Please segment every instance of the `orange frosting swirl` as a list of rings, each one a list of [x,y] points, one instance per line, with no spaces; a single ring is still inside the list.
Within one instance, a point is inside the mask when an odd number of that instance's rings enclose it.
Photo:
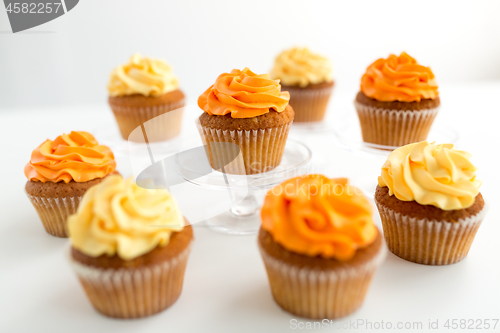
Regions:
[[[423,99],[434,99],[438,97],[438,87],[436,83],[434,75],[430,68],[418,64],[416,60],[403,51],[399,57],[391,54],[386,60],[382,58],[377,60],[368,67],[361,80],[361,90],[365,95],[378,101],[385,102],[399,101],[402,102],[417,102]]]
[[[272,80],[268,74],[262,74],[258,75],[246,68],[241,71],[237,69],[233,69],[230,73],[224,73],[219,76],[214,84],[199,97],[198,102],[199,107],[210,115],[224,115],[231,113],[231,118],[252,118],[267,113],[272,109],[277,112],[284,111],[289,101],[290,97],[288,92],[281,92],[280,80]]]
[[[30,162],[26,165],[24,171],[26,176],[30,181],[53,182],[58,182],[63,181],[67,183],[73,180],[76,182],[84,182],[103,177],[115,171],[116,165],[113,154],[109,148],[99,144],[91,134],[81,131],[73,131],[69,134],[64,134],[57,137],[54,141],[48,140],[43,143],[32,152],[31,158]]]
[[[346,261],[352,258],[358,249],[366,247],[374,241],[378,232],[372,220],[372,207],[368,199],[362,194],[360,190],[349,184],[346,178],[330,179],[321,175],[308,175],[291,179],[277,186],[267,193],[261,213],[262,228],[270,233],[275,241],[289,251],[313,257],[318,256]]]

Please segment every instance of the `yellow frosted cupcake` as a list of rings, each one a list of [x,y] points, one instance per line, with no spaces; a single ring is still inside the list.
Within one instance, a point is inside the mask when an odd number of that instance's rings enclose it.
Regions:
[[[173,74],[172,68],[163,60],[144,57],[136,53],[130,59],[128,63],[117,67],[112,72],[108,86],[109,97],[108,101],[117,121],[122,137],[127,140],[144,142],[141,130],[137,135],[130,136],[133,130],[144,124],[144,128],[149,142],[162,141],[170,139],[178,135],[181,129],[182,111],[185,101],[184,95],[178,87],[179,85],[177,77]]]
[[[391,153],[382,169],[375,195],[375,200],[380,213],[386,240],[390,251],[401,258],[417,263],[431,265],[445,265],[459,262],[467,256],[477,231],[485,215],[484,201],[479,189],[481,183],[476,177],[476,168],[470,161],[471,155],[467,152],[456,150],[452,144],[436,144],[423,141],[398,148]]]
[[[259,246],[267,272],[273,298],[283,309],[298,316],[315,319],[337,318],[349,315],[361,306],[374,273],[385,257],[385,248],[381,234],[373,223],[371,204],[360,190],[348,184],[347,179],[330,179],[321,175],[310,175],[291,179],[277,186],[268,192],[261,211],[262,223],[258,238]]]
[[[313,122],[323,120],[331,94],[333,89],[334,83],[332,76],[332,66],[330,62],[326,57],[313,53],[307,48],[303,48],[295,47],[284,51],[276,58],[274,66],[270,74],[273,79],[279,79],[282,86],[282,90],[290,92],[290,104],[293,108],[295,112],[295,122]]]
[[[92,305],[100,312],[108,316],[122,318],[138,318],[158,313],[173,304],[180,296],[193,233],[192,227],[186,224],[171,194],[166,189],[145,189],[138,186],[131,179],[125,180],[118,176],[110,176],[100,184],[91,188],[85,195],[76,214],[71,216],[68,221],[69,232],[72,244],[70,259]]]

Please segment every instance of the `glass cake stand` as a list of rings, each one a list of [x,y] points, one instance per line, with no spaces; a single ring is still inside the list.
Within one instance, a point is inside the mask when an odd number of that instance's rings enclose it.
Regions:
[[[117,127],[115,126],[104,127],[96,128],[93,132],[96,138],[100,144],[107,146],[112,150],[115,155],[124,156],[128,156],[131,152],[144,151],[148,150],[147,146],[149,146],[152,151],[164,153],[174,153],[178,151],[180,146],[181,148],[186,140],[186,136],[183,130],[177,137],[164,141],[147,143],[145,142],[134,142],[123,139]]]
[[[95,136],[99,143],[109,147],[113,152],[118,165],[120,173],[125,177],[132,175],[136,176],[141,173],[144,169],[158,161],[181,151],[186,144],[192,142],[192,137],[187,133],[185,128],[182,125],[177,136],[170,138],[157,137],[173,129],[167,126],[173,118],[179,117],[179,113],[182,113],[184,108],[181,109],[173,110],[153,118],[136,127],[129,135],[128,140],[123,138],[117,126],[110,125],[106,126],[102,126],[94,130]]]
[[[286,144],[282,160],[279,166],[270,171],[252,175],[236,175],[211,169],[207,174],[205,165],[210,165],[204,152],[205,163],[200,162],[200,155],[191,153],[181,154],[176,154],[176,169],[179,176],[186,181],[204,188],[218,190],[227,190],[231,201],[231,207],[228,211],[206,220],[207,225],[213,230],[227,234],[242,235],[256,233],[260,226],[259,210],[261,203],[258,196],[264,191],[277,185],[290,178],[305,174],[309,171],[312,153],[306,145],[297,141],[289,139]]]
[[[329,119],[325,119],[317,122],[293,122],[290,132],[290,136],[295,137],[306,135],[319,135],[324,134],[329,132],[333,129],[332,124]]]
[[[341,148],[356,155],[364,157],[384,157],[390,154],[395,149],[400,148],[396,146],[389,146],[363,142],[360,125],[355,112],[353,114],[336,120],[332,131],[335,143]],[[453,127],[447,124],[441,123],[437,121],[432,126],[427,139],[430,143],[434,141],[438,144],[445,143],[456,143],[459,139],[459,132]]]

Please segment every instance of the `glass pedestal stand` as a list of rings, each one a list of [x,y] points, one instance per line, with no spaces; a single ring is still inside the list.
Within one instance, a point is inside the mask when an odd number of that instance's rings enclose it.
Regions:
[[[196,160],[180,155],[177,161],[177,173],[185,180],[195,185],[210,189],[227,190],[231,201],[231,208],[226,212],[206,220],[207,225],[213,230],[227,234],[242,235],[256,233],[259,229],[261,223],[259,213],[260,208],[265,191],[281,183],[287,179],[305,174],[309,171],[312,154],[307,146],[299,142],[288,139],[282,160],[279,166],[268,172],[251,175],[234,175],[213,170],[210,174],[196,174]]]
[[[344,117],[336,120],[333,130],[334,140],[337,146],[358,156],[380,156],[384,157],[389,155],[393,150],[399,148],[395,146],[388,146],[364,142],[362,138],[361,129],[355,114],[353,115]],[[427,141],[439,144],[446,143],[451,143],[455,144],[459,139],[459,132],[452,126],[436,121],[432,126],[427,138]]]
[[[378,183],[377,181],[381,169],[391,152],[400,147],[380,145],[364,142],[362,136],[360,125],[356,112],[338,114],[336,118],[333,122],[332,139],[335,146],[346,152],[350,153],[347,163],[342,163],[336,167],[342,171],[337,173],[352,179],[351,180],[360,188],[364,190],[372,196]],[[436,120],[432,126],[426,141],[432,142],[434,141],[438,144],[445,143],[451,143],[455,144],[459,139],[459,133],[455,128],[447,124]],[[330,160],[325,162],[326,164],[335,165],[335,161]]]
[[[101,127],[93,130],[94,135],[100,144],[107,146],[112,150],[115,155],[124,156],[132,155],[136,152],[147,152],[148,148],[147,147],[149,144],[151,150],[155,152],[159,152],[159,156],[154,157],[158,160],[164,155],[161,154],[170,154],[178,152],[185,143],[188,138],[183,132],[178,136],[165,141],[148,143],[142,142],[134,142],[124,139],[123,139],[117,128]]]
[[[237,235],[253,234],[259,229],[260,223],[259,210],[260,206],[257,193],[250,191],[247,195],[241,202],[233,201],[231,209],[217,216],[206,220],[206,224],[212,229],[219,232]]]

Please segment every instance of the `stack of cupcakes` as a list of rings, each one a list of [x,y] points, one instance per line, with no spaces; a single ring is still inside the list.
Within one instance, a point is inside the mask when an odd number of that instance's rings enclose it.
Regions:
[[[113,154],[108,147],[100,145],[90,133],[76,131],[46,141],[34,150],[24,172],[28,180],[25,189],[47,232],[53,236],[71,237],[70,261],[92,305],[104,315],[120,318],[139,318],[157,313],[174,304],[181,294],[187,262],[193,239],[193,230],[182,215],[175,200],[167,190],[141,188],[131,178],[124,180],[117,172]],[[385,146],[403,146],[391,152],[382,168],[375,194],[375,200],[382,222],[385,239],[390,251],[404,259],[425,265],[448,265],[464,260],[487,211],[470,153],[454,149],[452,144],[437,144],[424,141],[435,118],[440,104],[435,78],[430,68],[422,66],[406,53],[378,60],[369,66],[361,81],[361,89],[355,101],[364,141]],[[280,307],[294,315],[314,319],[334,319],[350,315],[362,305],[374,274],[385,258],[386,249],[382,235],[373,222],[371,202],[344,178],[331,179],[321,175],[313,174],[287,180],[267,192],[261,212],[262,223],[258,236],[258,244],[267,273],[273,298]],[[330,61],[304,48],[294,48],[279,54],[271,74],[256,74],[247,68],[224,73],[198,98],[198,106],[204,111],[197,121],[211,166],[226,173],[245,175],[259,174],[275,169],[281,162],[292,121],[313,122],[323,120],[333,87]],[[124,139],[135,140],[131,135],[138,127],[150,142],[167,140],[179,135],[184,97],[169,65],[162,61],[134,55],[128,64],[118,67],[113,71],[109,85],[109,101]],[[235,147],[240,158],[233,164]]]

